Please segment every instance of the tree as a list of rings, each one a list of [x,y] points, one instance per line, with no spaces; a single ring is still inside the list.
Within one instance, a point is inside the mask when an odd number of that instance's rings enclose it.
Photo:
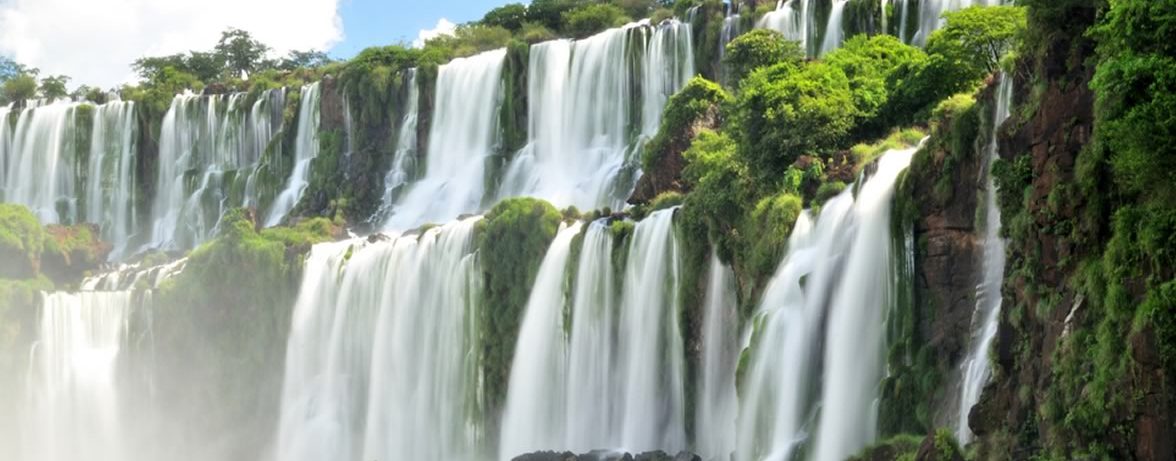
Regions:
[[[513,32],[517,31],[522,28],[523,23],[527,20],[527,7],[519,3],[512,3],[494,9],[488,12],[481,21],[481,25],[502,27]]]
[[[270,48],[262,43],[253,39],[250,33],[241,29],[230,28],[222,33],[221,39],[214,48],[215,53],[225,64],[224,70],[230,76],[236,77],[243,73],[253,73],[262,68],[262,63]]]
[[[1001,59],[1006,52],[1013,50],[1021,38],[1026,28],[1026,13],[1024,8],[1012,6],[972,7],[953,12],[945,13],[946,25],[932,34],[926,47],[928,54],[941,54],[981,78],[998,70]]]
[[[67,87],[67,83],[71,80],[69,76],[58,75],[54,76],[48,76],[42,79],[40,85],[41,97],[51,100],[68,98],[69,94]]]
[[[540,24],[553,31],[561,31],[563,22],[563,14],[576,6],[570,0],[533,0],[527,8],[526,18],[528,22]]]
[[[563,31],[575,37],[580,38],[586,37],[612,27],[618,26],[630,20],[620,7],[610,4],[600,3],[586,5],[563,13]]]
[[[839,68],[820,62],[814,62],[799,68],[790,63],[782,63],[753,72],[743,84],[741,93],[737,96],[735,113],[731,125],[738,133],[740,155],[762,181],[770,181],[781,176],[801,154],[818,155],[842,146],[854,125],[856,110],[849,84],[849,80]]]
[[[22,74],[5,81],[3,85],[3,94],[6,101],[13,102],[35,98],[38,86],[36,78],[31,74]]]
[[[324,52],[312,50],[302,51],[292,50],[279,63],[278,68],[289,71],[300,68],[316,68],[321,67],[332,62],[329,56]]]
[[[789,41],[781,33],[768,29],[757,29],[740,36],[727,45],[726,51],[723,61],[731,83],[735,86],[754,70],[783,62],[799,64],[804,61],[805,55],[799,42]]]

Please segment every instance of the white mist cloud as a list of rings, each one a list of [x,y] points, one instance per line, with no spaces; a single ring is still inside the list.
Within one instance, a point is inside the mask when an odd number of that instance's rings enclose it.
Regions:
[[[339,0],[0,0],[0,53],[26,65],[41,69],[43,75],[65,74],[72,77],[71,87],[81,84],[109,87],[135,79],[129,65],[139,57],[165,55],[213,48],[223,30],[233,27],[248,31],[280,55],[290,50],[326,50],[343,39],[343,27],[338,11]]]
[[[438,37],[442,35],[454,35],[457,25],[445,18],[440,18],[433,29],[427,29],[419,31],[417,39],[413,41],[413,46],[417,48],[422,48],[427,40]]]

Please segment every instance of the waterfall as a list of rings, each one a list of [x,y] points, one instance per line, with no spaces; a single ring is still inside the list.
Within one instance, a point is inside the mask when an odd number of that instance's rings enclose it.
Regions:
[[[639,23],[605,31],[583,40],[556,40],[532,46],[528,65],[529,137],[527,144],[508,166],[499,193],[499,199],[516,196],[531,196],[545,199],[560,207],[575,206],[582,209],[622,208],[639,175],[624,173],[639,162],[642,143],[656,133],[666,101],[695,74],[689,24],[671,20],[655,26]]]
[[[712,253],[710,262],[702,330],[703,352],[702,364],[698,380],[699,385],[695,406],[696,411],[694,444],[699,455],[704,459],[712,460],[729,459],[735,449],[737,400],[735,378],[738,355],[737,330],[738,320],[733,272],[722,264],[716,254]]]
[[[419,85],[417,78],[418,70],[414,68],[407,72],[408,95],[405,101],[404,114],[400,123],[394,157],[389,171],[384,178],[385,190],[382,202],[385,208],[395,202],[401,191],[409,181],[416,169],[417,147],[418,138],[417,133],[420,100]],[[382,215],[388,210],[381,210]]]
[[[406,235],[383,241],[360,239],[314,246],[306,265],[302,285],[293,313],[276,446],[278,460],[365,459],[472,459],[476,453],[479,433],[474,417],[477,411],[475,347],[477,313],[474,301],[477,290],[476,264],[472,249],[472,237],[477,217],[431,229],[420,235]]]
[[[985,182],[985,201],[984,232],[981,246],[983,250],[982,279],[976,289],[976,305],[972,321],[972,330],[968,355],[961,365],[962,380],[956,430],[956,437],[962,445],[968,443],[973,437],[968,421],[970,410],[979,400],[981,393],[991,374],[988,357],[991,344],[997,332],[1002,301],[1001,287],[1003,282],[1005,262],[1005,242],[1000,236],[1001,216],[996,197],[996,186],[990,170],[992,163],[1000,157],[997,137],[1000,125],[1009,117],[1013,90],[1012,79],[1002,72],[998,87],[992,130],[984,172]]]
[[[12,113],[13,103],[8,104],[0,107],[0,200],[6,200],[8,185],[9,155],[11,140],[9,117]]]
[[[749,346],[751,359],[741,385],[737,456],[745,460],[765,459],[790,460],[802,444],[809,446],[811,460],[843,460],[874,440],[877,390],[883,376],[885,347],[883,334],[891,284],[890,203],[896,178],[909,163],[915,149],[888,151],[855,196],[852,187],[823,205],[815,224],[806,211],[798,220],[789,239],[788,253],[766,288],[753,324]]]
[[[815,0],[779,0],[775,10],[766,14],[759,21],[756,27],[771,29],[781,33],[786,39],[801,42],[801,48],[811,55],[816,51],[809,46],[815,42],[816,26],[815,9]]]
[[[189,249],[210,238],[222,215],[230,208],[246,204],[251,198],[242,197],[240,202],[230,202],[233,183],[240,177],[249,184],[256,165],[281,125],[282,108],[273,105],[284,103],[284,97],[277,97],[272,93],[246,108],[247,95],[243,93],[211,96],[200,96],[186,93],[174,97],[161,125],[151,241],[148,247],[166,249]],[[269,110],[259,109],[258,104],[269,105]]]
[[[552,449],[563,445],[566,409],[567,335],[564,328],[564,308],[567,302],[564,286],[572,239],[582,231],[582,223],[561,228],[539,267],[538,275],[526,307],[512,364],[506,407],[503,414],[499,459],[508,460],[519,454]]]
[[[44,294],[40,320],[39,339],[32,352],[27,382],[27,420],[23,426],[24,460],[61,461],[80,459],[105,460],[111,461],[124,459],[132,452],[119,413],[116,371],[120,351],[125,344],[132,292],[99,293],[95,292]]]
[[[1,145],[3,161],[6,165],[6,175],[2,197],[5,202],[21,204],[27,207],[44,223],[68,223],[76,219],[77,196],[75,190],[75,152],[70,151],[74,148],[77,104],[61,101],[43,105],[38,101],[29,101],[29,107],[21,110],[7,146]],[[0,131],[9,129],[7,124],[0,127]]]
[[[820,55],[824,55],[840,47],[844,37],[843,12],[849,0],[834,0],[826,28],[820,51]]]
[[[435,106],[422,176],[411,186],[393,209],[387,227],[394,229],[405,229],[429,222],[439,222],[453,219],[464,213],[474,213],[480,211],[483,204],[485,189],[485,165],[493,151],[496,138],[498,108],[501,97],[501,77],[506,54],[505,48],[465,58],[456,59],[440,67],[437,79]]]
[[[303,192],[309,184],[310,169],[312,160],[316,157],[319,151],[319,138],[318,134],[320,118],[319,104],[320,100],[320,82],[302,86],[297,131],[295,141],[295,164],[283,190],[277,197],[271,207],[268,217],[265,222],[265,227],[272,227],[278,225],[297,204]]]
[[[110,259],[121,259],[137,227],[135,207],[135,160],[137,149],[137,125],[134,103],[117,101],[95,106],[86,103],[56,102],[45,105],[38,101],[29,101],[29,107],[17,112],[10,106],[0,109],[0,199],[29,207],[43,224],[86,222],[98,225],[103,239],[115,243]],[[18,118],[12,130],[10,117]]]
[[[257,164],[265,153],[272,148],[274,156],[281,156],[281,142],[271,144],[276,134],[283,129],[284,115],[286,104],[286,92],[285,88],[266,90],[251,108],[249,117],[251,121],[253,149],[247,152],[254,155],[245,157],[253,164]],[[246,181],[244,195],[243,206],[249,208],[256,208],[260,206],[257,185],[258,166],[251,171]]]
[[[846,253],[845,269],[831,302],[826,333],[825,373],[823,381],[823,397],[814,456],[815,460],[843,460],[874,440],[876,431],[878,389],[884,373],[886,314],[893,300],[891,255],[891,201],[897,176],[906,169],[916,148],[888,152],[882,157],[873,176],[864,183],[855,203],[852,216],[856,230]]]
[[[133,102],[119,102],[115,101],[95,108],[89,153],[89,171],[87,177],[85,215],[85,222],[98,224],[102,232],[102,239],[114,245],[109,259],[118,260],[123,257],[137,228],[138,218],[135,208],[135,163],[137,149],[135,107]]]
[[[684,351],[678,322],[679,252],[672,225],[674,210],[662,210],[636,224],[626,248],[615,248],[610,227],[600,220],[587,226],[579,258],[567,267],[575,269],[571,300],[570,336],[566,333],[562,291],[563,273],[541,275],[532,294],[518,347],[553,343],[549,349],[531,352],[543,356],[538,364],[515,361],[500,447],[500,459],[509,459],[533,448],[558,448],[584,452],[595,449],[622,449],[634,452],[660,449],[672,452],[686,448],[684,377]],[[627,253],[620,282],[613,264],[615,250]],[[558,239],[545,259],[556,266],[564,247]],[[512,423],[525,420],[531,414],[543,419],[518,425]],[[571,231],[564,229],[560,236],[566,239]]]

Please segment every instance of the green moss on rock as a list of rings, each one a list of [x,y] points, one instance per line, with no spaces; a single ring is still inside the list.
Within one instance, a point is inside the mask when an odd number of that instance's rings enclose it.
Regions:
[[[562,217],[557,209],[545,201],[529,198],[517,198],[504,201],[495,206],[477,226],[477,247],[482,270],[484,300],[480,316],[480,355],[487,407],[492,411],[500,407],[505,400],[511,363],[524,310],[540,264],[558,230]]]

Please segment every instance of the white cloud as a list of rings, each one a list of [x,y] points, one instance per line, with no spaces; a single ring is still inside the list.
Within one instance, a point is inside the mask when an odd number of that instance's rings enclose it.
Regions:
[[[433,29],[420,30],[418,34],[418,38],[413,42],[413,46],[417,48],[422,48],[427,40],[438,37],[442,35],[454,35],[457,25],[445,18],[441,18]]]
[[[223,29],[234,27],[248,31],[279,54],[296,49],[326,50],[343,39],[343,28],[336,0],[0,0],[0,54],[10,56],[18,62],[41,69],[42,75],[63,74],[72,77],[71,85],[85,84],[109,87],[134,79],[130,64],[142,56],[158,56],[213,48]]]

